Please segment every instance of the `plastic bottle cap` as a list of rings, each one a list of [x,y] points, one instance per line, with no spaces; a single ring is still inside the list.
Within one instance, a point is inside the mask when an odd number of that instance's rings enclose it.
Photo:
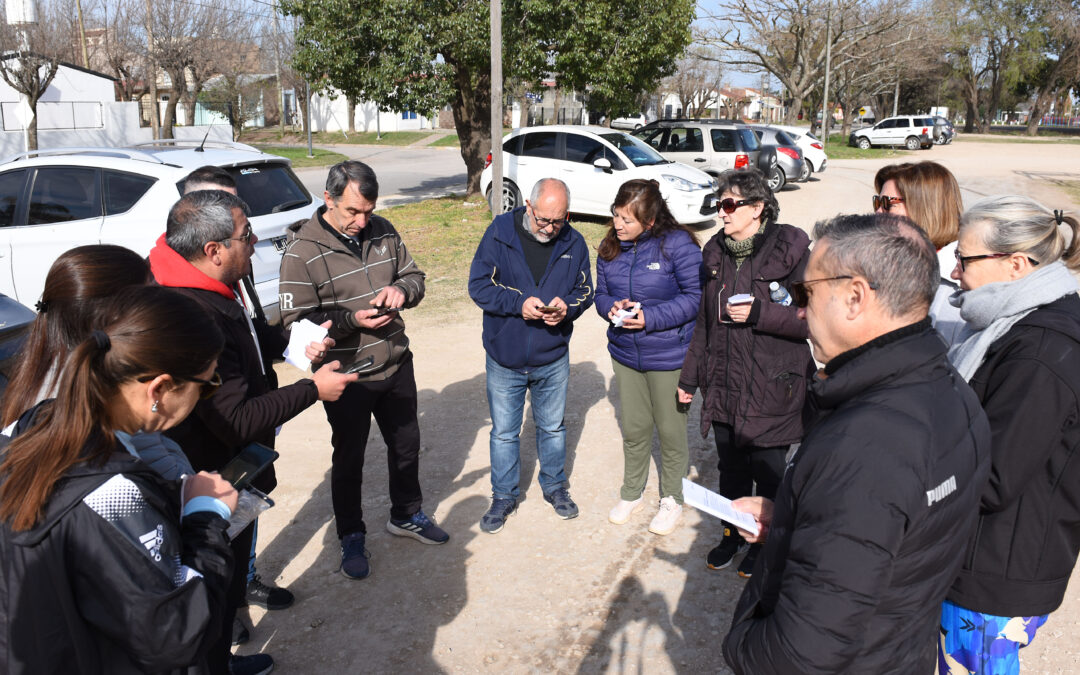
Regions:
[[[779,285],[778,282],[774,281],[770,283],[769,288],[771,291],[775,291],[779,289]]]

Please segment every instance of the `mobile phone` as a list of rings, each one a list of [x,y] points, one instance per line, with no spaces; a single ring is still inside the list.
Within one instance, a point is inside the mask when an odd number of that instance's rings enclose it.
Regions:
[[[344,370],[343,373],[348,374],[356,373],[366,369],[373,365],[374,361],[373,355],[366,358],[353,364]]]
[[[393,307],[372,307],[377,310],[375,315],[375,317],[382,316],[392,312],[399,312],[401,308]]]
[[[536,309],[543,313],[552,313],[559,312],[560,308],[552,306],[540,306]]]
[[[220,470],[220,475],[229,482],[238,490],[246,488],[251,482],[256,477],[279,457],[279,453],[263,444],[253,442],[246,446]]]

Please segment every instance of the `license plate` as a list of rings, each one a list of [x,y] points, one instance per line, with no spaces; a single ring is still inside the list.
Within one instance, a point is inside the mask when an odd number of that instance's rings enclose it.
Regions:
[[[282,253],[285,251],[287,243],[287,236],[279,236],[271,239],[271,241],[274,245],[276,250],[280,253]]]

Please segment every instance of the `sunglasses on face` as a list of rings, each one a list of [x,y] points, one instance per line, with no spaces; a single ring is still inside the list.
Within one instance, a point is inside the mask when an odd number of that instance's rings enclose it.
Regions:
[[[896,204],[903,203],[904,199],[900,197],[895,197],[883,195],[873,195],[872,199],[874,211],[881,210],[885,212],[889,212],[892,206]]]
[[[176,380],[194,382],[200,384],[200,400],[206,400],[212,397],[220,387],[223,382],[219,373],[215,372],[209,380],[205,380],[197,377],[175,377]],[[149,382],[158,376],[150,375],[137,378],[137,382]]]
[[[251,239],[253,232],[250,222],[249,222],[240,237],[232,237],[220,240],[222,243],[230,241],[239,241],[243,243],[247,243]]]
[[[968,263],[975,261],[987,259],[997,259],[1013,255],[1009,253],[1001,253],[985,254],[970,256],[962,256],[958,250],[953,253],[962,271],[966,271],[966,267]],[[1039,265],[1039,262],[1028,256],[1025,256],[1033,266]]]
[[[725,198],[719,202],[718,206],[724,213],[729,215],[735,212],[740,207],[755,203],[751,200],[736,200],[732,198]]]
[[[855,277],[851,275],[841,275],[832,277],[806,280],[791,283],[790,290],[793,302],[797,308],[805,308],[809,302],[810,294],[809,285],[820,282],[854,279]],[[868,284],[869,288],[876,291],[878,287],[877,283],[869,282]]]

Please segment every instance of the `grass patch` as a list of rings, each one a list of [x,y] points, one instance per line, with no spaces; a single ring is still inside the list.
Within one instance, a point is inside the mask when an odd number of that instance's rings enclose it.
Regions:
[[[283,146],[263,146],[258,146],[261,151],[290,159],[294,168],[329,166],[348,159],[344,154],[318,148],[313,148],[314,157],[307,157],[307,148]]]
[[[426,292],[424,301],[412,312],[425,316],[438,316],[473,305],[467,289],[470,266],[478,245],[492,218],[487,202],[478,196],[466,199],[460,196],[449,196],[379,210],[379,214],[392,222],[419,266],[426,274]],[[605,221],[599,219],[582,221],[575,219],[571,224],[586,238],[595,271],[595,250],[607,229]]]
[[[431,147],[459,147],[460,145],[457,134],[449,134],[430,144]]]
[[[416,131],[382,132],[380,141],[376,132],[347,132],[347,137],[341,132],[316,132],[312,134],[312,144],[361,144],[395,146],[405,146],[426,138],[434,133],[428,130]],[[245,131],[241,142],[252,144],[268,144],[281,143],[307,146],[307,135],[300,130],[287,130],[284,134],[277,128]]]
[[[867,159],[898,158],[915,154],[915,151],[908,151],[899,146],[895,147],[876,146],[866,150],[848,146],[846,137],[839,134],[831,134],[824,148],[829,160],[846,159]]]
[[[974,135],[958,134],[954,142],[1006,143],[1036,143],[1080,144],[1080,138],[1050,133],[1033,137],[1027,136],[1019,132],[994,132],[993,136],[984,134]]]

